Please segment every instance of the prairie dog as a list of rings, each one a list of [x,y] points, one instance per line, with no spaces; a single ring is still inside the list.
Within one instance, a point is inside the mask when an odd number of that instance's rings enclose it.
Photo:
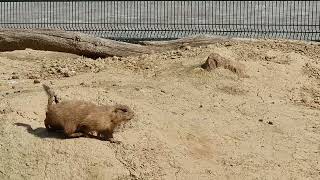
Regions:
[[[121,123],[129,120],[133,118],[134,113],[128,106],[119,104],[111,106],[109,105],[105,105],[99,106],[93,103],[84,101],[76,100],[71,100],[59,102],[54,92],[51,88],[44,84],[43,87],[46,92],[48,96],[48,102],[47,106],[46,117],[44,121],[45,126],[48,131],[63,130],[67,137],[79,137],[84,135],[87,136],[91,135],[92,132],[96,132],[99,138],[102,138],[111,142],[115,142],[113,139],[113,132],[116,127]]]

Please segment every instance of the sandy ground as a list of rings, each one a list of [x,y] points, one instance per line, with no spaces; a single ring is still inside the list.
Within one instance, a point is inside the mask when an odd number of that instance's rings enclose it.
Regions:
[[[320,179],[320,45],[300,42],[265,41],[246,41],[218,44],[197,48],[185,49],[139,57],[100,59],[96,61],[74,55],[63,53],[28,50],[0,53],[0,179],[185,179]],[[114,135],[116,140],[121,140],[121,145],[88,138],[64,139],[60,133],[48,133],[44,127],[43,121],[45,116],[47,97],[41,85],[43,83],[50,84],[62,100],[75,98],[94,102],[98,104],[108,104],[121,103],[131,106],[136,114],[134,119],[117,129]],[[210,72],[205,71],[199,67],[213,51],[224,57],[244,64],[247,77],[243,78],[226,69],[220,68]],[[34,83],[34,79],[38,79],[41,83]]]

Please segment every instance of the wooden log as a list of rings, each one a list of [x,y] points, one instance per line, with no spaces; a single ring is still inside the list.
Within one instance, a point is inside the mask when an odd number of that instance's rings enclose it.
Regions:
[[[219,43],[223,43],[231,41],[235,41],[235,38],[231,38],[222,36],[200,35],[197,35],[193,36],[185,37],[183,38],[174,40],[164,41],[147,41],[141,42],[141,44],[149,46],[151,46],[154,48],[158,48],[162,50],[175,49],[188,46],[195,47],[203,46],[211,44]]]
[[[217,36],[199,35],[175,40],[165,41],[150,41],[140,42],[140,44],[134,44],[96,37],[82,33],[76,32],[71,32],[55,29],[0,29],[0,52],[6,51],[21,50],[28,48],[36,50],[53,51],[71,53],[95,59],[116,56],[121,57],[134,56],[177,49],[182,47],[191,46],[199,46],[217,43],[222,43],[232,41],[236,39]]]
[[[99,58],[103,58],[113,56],[123,57],[130,56],[140,55],[145,54],[149,54],[153,52],[151,47],[149,47],[137,44],[133,44],[100,38],[81,33],[75,32],[68,32],[60,30],[50,29],[0,29],[0,51],[4,51],[23,50],[27,48],[37,50],[54,51],[70,53],[79,55],[95,59],[101,57]]]

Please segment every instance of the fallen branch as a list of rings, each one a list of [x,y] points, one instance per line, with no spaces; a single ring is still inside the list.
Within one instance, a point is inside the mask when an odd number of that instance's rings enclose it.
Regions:
[[[145,54],[151,54],[157,52],[161,52],[169,50],[173,50],[181,48],[203,46],[218,43],[225,43],[226,45],[230,42],[243,41],[252,41],[254,40],[239,38],[229,38],[221,36],[199,35],[168,41],[148,41],[140,42],[140,44],[134,44],[107,39],[96,37],[82,33],[76,32],[70,32],[54,29],[0,29],[0,52],[6,51],[21,50],[28,48],[36,50],[53,51],[70,53],[95,59],[116,56],[120,57],[135,56]]]
[[[113,56],[117,56],[121,57],[139,55],[144,54],[148,54],[152,53],[151,48],[143,45],[133,44],[122,42],[106,39],[95,37],[81,33],[75,32],[68,32],[60,30],[49,29],[0,29],[0,51],[4,51],[23,50],[27,48],[38,50],[54,51],[70,53],[88,57],[93,59]]]

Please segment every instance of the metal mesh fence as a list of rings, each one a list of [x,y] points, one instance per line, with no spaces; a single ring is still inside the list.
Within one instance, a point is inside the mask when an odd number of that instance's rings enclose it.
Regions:
[[[192,35],[201,34],[220,35],[236,37],[263,38],[284,38],[306,40],[320,40],[320,1],[79,1],[41,1],[30,0],[26,1],[0,1],[0,28],[56,28],[68,31],[78,31],[101,37],[122,40],[153,40],[174,39]]]

